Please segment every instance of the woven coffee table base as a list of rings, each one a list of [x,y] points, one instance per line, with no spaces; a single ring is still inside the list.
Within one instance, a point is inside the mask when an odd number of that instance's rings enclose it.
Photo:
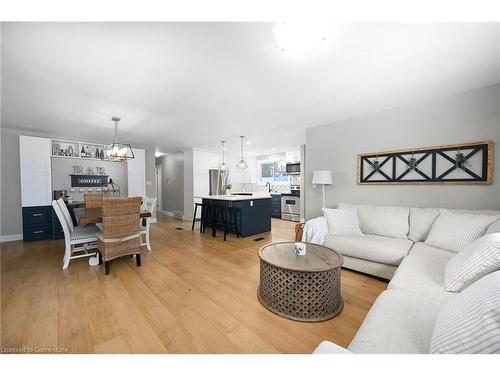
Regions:
[[[258,291],[258,298],[262,305],[272,312],[280,316],[294,320],[308,322],[316,322],[328,320],[340,313],[343,307],[343,301],[341,296],[340,275],[340,267],[320,272],[306,272],[289,270],[277,267],[260,260],[260,285]]]

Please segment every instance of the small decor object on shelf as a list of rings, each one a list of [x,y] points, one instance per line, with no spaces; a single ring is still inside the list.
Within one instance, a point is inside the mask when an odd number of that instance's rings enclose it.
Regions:
[[[80,155],[82,158],[86,156],[86,154],[83,144],[82,147]]]
[[[99,158],[99,150],[96,146],[96,149],[94,155],[95,158]]]
[[[296,242],[294,248],[295,246],[295,254],[299,256],[307,255],[306,254],[306,244],[302,242]]]
[[[100,159],[103,160],[104,158],[104,152],[102,148],[100,151]]]
[[[68,156],[69,156],[73,157],[74,155],[74,151],[72,146],[70,145],[67,150],[68,152]]]
[[[55,155],[59,155],[59,154],[61,150],[60,144],[58,143],[53,143],[52,146],[52,154]]]
[[[491,184],[493,180],[493,149],[494,145],[492,141],[481,141],[468,143],[381,152],[358,154],[358,184],[439,184]]]

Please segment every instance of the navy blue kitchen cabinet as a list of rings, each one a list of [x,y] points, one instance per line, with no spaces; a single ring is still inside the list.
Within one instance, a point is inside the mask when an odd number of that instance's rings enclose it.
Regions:
[[[53,239],[53,216],[52,214],[53,210],[52,206],[33,206],[31,207],[22,207],[23,221],[23,239],[25,242],[29,241]]]

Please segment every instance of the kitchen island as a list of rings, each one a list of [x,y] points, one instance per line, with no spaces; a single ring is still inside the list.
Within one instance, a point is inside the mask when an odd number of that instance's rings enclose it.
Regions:
[[[218,205],[240,208],[237,217],[239,230],[242,237],[246,237],[262,233],[271,231],[271,198],[270,194],[261,194],[243,195],[236,194],[232,195],[216,195],[200,196],[194,197],[202,199],[203,204],[211,206]]]

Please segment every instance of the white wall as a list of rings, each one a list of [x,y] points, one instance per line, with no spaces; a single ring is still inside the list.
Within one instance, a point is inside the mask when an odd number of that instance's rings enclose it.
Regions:
[[[310,218],[321,214],[321,189],[312,189],[312,172],[316,169],[330,169],[333,173],[333,185],[327,189],[327,206],[334,207],[340,202],[385,205],[479,209],[500,209],[500,83],[448,97],[321,126],[307,128],[306,133],[306,152],[305,175],[306,199],[306,217]],[[492,185],[387,185],[369,186],[357,184],[357,154],[360,153],[471,142],[484,140],[493,140],[497,149],[494,153],[494,173]]]

